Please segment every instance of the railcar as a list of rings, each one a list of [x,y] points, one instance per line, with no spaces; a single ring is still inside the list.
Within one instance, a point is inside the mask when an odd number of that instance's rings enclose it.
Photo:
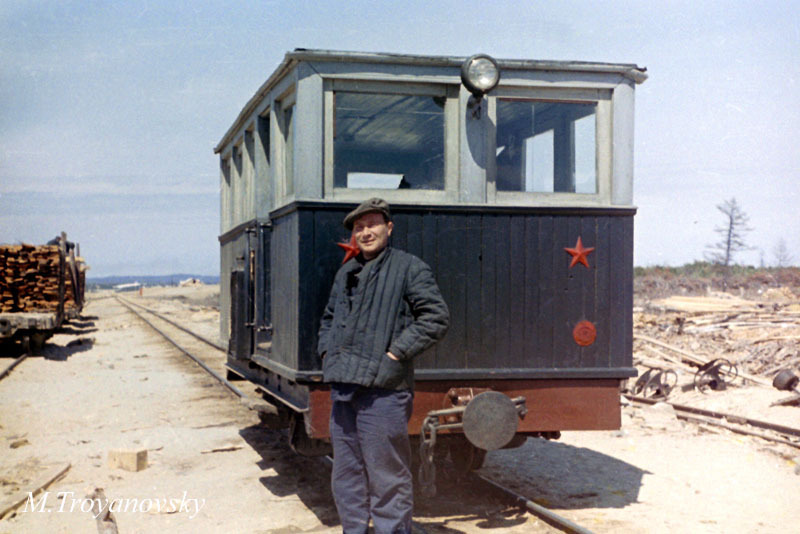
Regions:
[[[482,450],[519,445],[528,436],[556,437],[561,430],[604,430],[620,428],[619,383],[636,374],[632,361],[633,194],[634,87],[646,79],[646,70],[632,64],[494,59],[484,55],[462,58],[296,49],[288,54],[241,111],[215,148],[220,160],[221,208],[220,338],[229,347],[228,374],[258,385],[271,407],[271,424],[289,425],[292,447],[305,454],[324,453],[331,404],[316,351],[317,329],[336,272],[346,254],[339,245],[351,239],[342,222],[344,215],[367,197],[379,196],[391,203],[394,223],[391,245],[419,256],[432,268],[452,315],[447,337],[416,359],[416,389],[409,433],[429,442],[434,433],[473,468]]]

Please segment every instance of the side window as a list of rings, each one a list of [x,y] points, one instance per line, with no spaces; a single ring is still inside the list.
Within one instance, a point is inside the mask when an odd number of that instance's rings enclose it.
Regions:
[[[334,187],[347,188],[444,190],[445,185],[445,97],[393,94],[381,94],[335,91],[334,96]]]
[[[597,194],[596,135],[596,103],[574,103],[505,99],[497,99],[496,165],[497,171],[496,185],[498,191],[541,192],[546,193],[563,192]]]

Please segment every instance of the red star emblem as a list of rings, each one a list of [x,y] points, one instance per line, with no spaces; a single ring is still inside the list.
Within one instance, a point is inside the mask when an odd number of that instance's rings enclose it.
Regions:
[[[350,259],[356,257],[360,253],[360,249],[357,245],[356,240],[354,235],[352,235],[350,241],[348,242],[337,243],[337,245],[343,249],[346,253],[342,262],[342,264],[346,263]]]
[[[572,255],[572,259],[569,268],[574,267],[578,262],[582,263],[585,267],[590,268],[589,264],[587,260],[587,255],[595,250],[595,247],[584,248],[582,242],[580,235],[574,248],[564,248],[565,251]]]

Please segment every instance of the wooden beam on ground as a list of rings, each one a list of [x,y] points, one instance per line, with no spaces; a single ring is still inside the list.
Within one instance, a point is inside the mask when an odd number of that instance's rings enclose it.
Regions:
[[[697,371],[697,367],[692,367],[684,363],[681,359],[673,357],[655,348],[649,346],[645,346],[644,349],[661,358],[667,362],[677,365],[683,369],[694,373]]]

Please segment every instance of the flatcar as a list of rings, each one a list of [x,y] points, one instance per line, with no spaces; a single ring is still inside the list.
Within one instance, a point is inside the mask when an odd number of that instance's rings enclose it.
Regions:
[[[520,445],[528,436],[557,437],[562,430],[604,430],[620,428],[619,383],[637,374],[632,364],[633,180],[634,92],[647,77],[644,69],[632,64],[499,59],[480,54],[467,58],[297,49],[289,53],[241,111],[215,148],[220,160],[221,222],[219,241],[221,249],[220,338],[228,347],[228,375],[255,383],[271,407],[270,424],[288,426],[292,447],[304,454],[322,454],[328,451],[330,399],[316,351],[318,325],[336,272],[346,252],[339,245],[351,240],[342,218],[361,201],[377,195],[391,203],[394,226],[391,245],[417,255],[432,268],[452,315],[446,337],[415,360],[416,386],[409,434],[430,446],[447,447],[466,469],[479,466],[483,451]]]

